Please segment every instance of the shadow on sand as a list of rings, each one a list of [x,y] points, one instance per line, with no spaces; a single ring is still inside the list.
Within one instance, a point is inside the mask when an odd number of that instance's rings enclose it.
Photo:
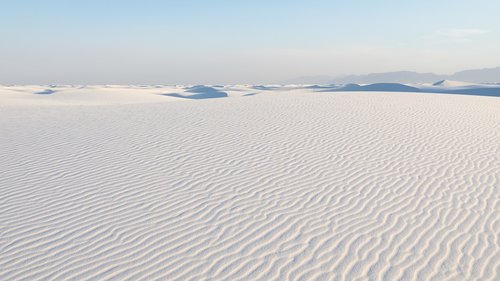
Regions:
[[[56,92],[55,90],[50,89],[46,89],[46,90],[38,92],[34,92],[33,94],[42,95],[50,95]]]

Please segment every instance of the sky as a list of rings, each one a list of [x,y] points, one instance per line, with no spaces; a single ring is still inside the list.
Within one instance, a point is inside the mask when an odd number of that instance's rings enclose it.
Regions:
[[[60,0],[0,0],[0,84],[234,84],[241,83],[258,84],[275,83],[303,76],[327,75],[331,76],[405,70],[446,74],[462,70],[500,66],[500,0],[364,0],[339,1],[331,0],[226,0],[179,0],[175,1],[135,0],[88,0],[84,1]]]

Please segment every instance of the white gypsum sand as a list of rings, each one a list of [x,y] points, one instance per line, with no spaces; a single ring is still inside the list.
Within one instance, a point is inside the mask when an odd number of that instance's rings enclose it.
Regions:
[[[212,89],[217,97],[219,90],[228,93],[228,98],[191,100],[180,98],[188,95],[183,87],[115,87],[54,88],[52,93],[43,87],[1,87],[0,95],[0,280],[368,280],[500,280],[500,98],[443,94],[365,92],[339,92],[321,93],[306,89],[267,89],[245,86]]]

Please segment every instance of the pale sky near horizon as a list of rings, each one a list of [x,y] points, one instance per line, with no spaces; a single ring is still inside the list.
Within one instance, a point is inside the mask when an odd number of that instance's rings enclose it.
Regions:
[[[221,0],[137,1],[119,0],[56,1],[0,0],[0,84],[207,84],[274,83],[302,76],[354,74],[406,70],[444,74],[462,70],[500,66],[500,0],[441,0],[400,1],[374,0],[358,1],[312,0],[308,1],[280,0],[227,1]]]

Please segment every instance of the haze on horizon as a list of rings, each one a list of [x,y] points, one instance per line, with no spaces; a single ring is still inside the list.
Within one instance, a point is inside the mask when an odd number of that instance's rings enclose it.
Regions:
[[[222,0],[206,1],[195,0],[179,1],[115,1],[74,1],[50,0],[44,1],[23,0],[1,2],[0,33],[0,84],[207,84],[274,83],[300,76],[358,74],[404,70],[445,74],[467,69],[500,66],[500,21],[498,17],[500,2],[492,0],[394,1],[307,1],[226,1]]]

